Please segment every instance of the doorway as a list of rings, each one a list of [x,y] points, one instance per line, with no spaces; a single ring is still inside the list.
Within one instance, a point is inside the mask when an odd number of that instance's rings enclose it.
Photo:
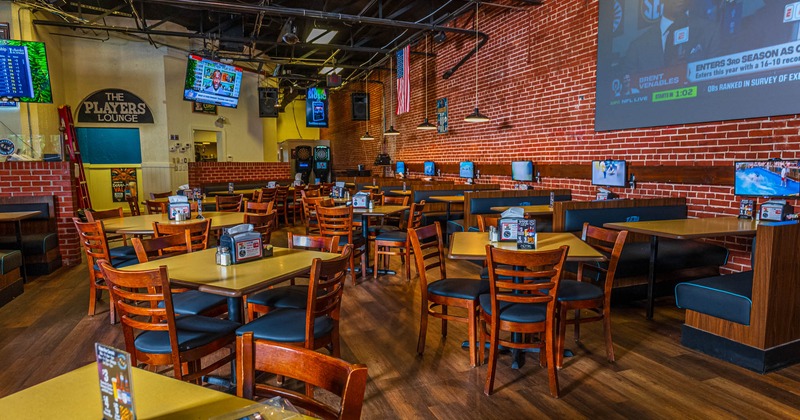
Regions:
[[[222,131],[216,131],[197,129],[193,129],[194,158],[196,162],[212,162],[225,161],[225,159],[220,159],[220,156],[224,156],[224,152],[222,149]]]

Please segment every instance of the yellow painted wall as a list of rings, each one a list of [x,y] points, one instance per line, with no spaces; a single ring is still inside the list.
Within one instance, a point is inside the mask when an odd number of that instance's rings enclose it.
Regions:
[[[137,194],[140,202],[147,198],[143,196],[144,192],[143,187],[141,165],[135,164],[117,164],[113,165],[91,164],[85,164],[84,167],[93,209],[98,210],[104,210],[122,207],[126,213],[130,212],[127,202],[113,202],[113,196],[111,184],[111,169],[123,167],[128,168],[134,167],[137,168]]]
[[[286,108],[285,112],[279,114],[277,126],[277,142],[279,143],[288,140],[298,139],[309,140],[320,140],[320,129],[306,127],[305,101],[299,100],[291,102],[291,105]]]

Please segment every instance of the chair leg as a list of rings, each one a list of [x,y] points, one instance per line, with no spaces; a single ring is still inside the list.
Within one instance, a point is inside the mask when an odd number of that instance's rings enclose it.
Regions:
[[[553,321],[546,324],[545,341],[544,345],[540,351],[547,351],[546,359],[549,381],[549,385],[551,394],[554,398],[558,398],[559,396],[558,371],[556,367],[556,360],[555,356],[556,346],[554,333],[555,325],[554,319]]]
[[[479,363],[484,363],[485,359],[486,330],[486,326],[482,319],[478,319],[477,325],[479,337],[478,348],[478,355]]]
[[[473,301],[468,304],[468,333],[469,345],[468,347],[470,355],[470,365],[475,368],[478,364],[476,350],[476,344],[477,336],[476,332],[477,312],[476,302]]]
[[[557,366],[559,369],[563,367],[563,355],[565,344],[565,337],[567,321],[567,311],[566,307],[559,307],[557,320],[558,328],[558,332],[556,354]]]
[[[422,355],[424,352],[426,338],[428,315],[428,303],[426,297],[424,302],[421,302],[420,323],[418,342],[417,351],[418,354]]]
[[[442,318],[442,336],[445,337],[447,336],[447,320],[444,318]],[[446,305],[442,305],[442,309],[441,310],[443,315],[447,315],[448,311],[448,307]]]
[[[580,309],[576,309],[575,311],[574,328],[574,341],[577,343],[581,342],[580,341],[580,319],[581,315],[580,313]]]
[[[361,267],[362,277],[364,279],[366,279],[367,273],[367,260],[366,256],[363,252],[360,256]],[[369,247],[369,244],[364,245]],[[374,268],[377,270],[378,266]]]
[[[354,252],[351,252],[349,264],[350,266],[352,285],[356,285],[355,261]]]
[[[410,269],[411,271],[410,256],[410,250],[411,248],[410,243],[407,242],[405,247],[404,250],[403,248],[405,269],[407,281],[411,282],[411,276]]]
[[[89,303],[88,314],[89,316],[93,316],[95,314],[97,297],[97,287],[93,284],[95,283],[90,283],[90,290]],[[94,279],[90,279],[91,282],[94,282]]]
[[[489,356],[486,381],[485,383],[484,394],[488,396],[493,392],[493,388],[496,370],[497,358],[497,350],[499,335],[499,326],[493,323],[490,327],[490,337],[489,339],[490,343]]]
[[[610,308],[604,306],[603,311],[603,322],[604,332],[606,344],[607,357],[608,361],[614,363],[615,359],[611,330]]]
[[[110,324],[112,325],[116,324],[116,314],[114,302],[111,297],[109,291],[109,308]]]

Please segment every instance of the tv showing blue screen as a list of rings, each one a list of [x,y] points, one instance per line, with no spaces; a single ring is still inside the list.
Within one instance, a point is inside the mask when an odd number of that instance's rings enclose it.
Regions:
[[[12,101],[40,103],[53,103],[50,75],[45,45],[44,43],[33,41],[11,40],[0,40],[0,97]]]
[[[434,162],[430,161],[425,161],[424,164],[424,175],[427,176],[434,176],[435,174],[435,166]]]
[[[533,162],[529,161],[515,161],[511,163],[512,167],[512,180],[519,181],[533,181]]]
[[[625,160],[614,160],[609,159],[605,160],[592,161],[592,184],[600,186],[625,187],[627,179],[626,164]]]
[[[800,161],[796,160],[784,160],[780,161],[740,161],[735,163],[734,194],[740,196],[781,198],[798,198],[800,194]]]
[[[405,173],[405,164],[403,161],[400,161],[396,162],[396,168],[395,172],[399,174]]]
[[[227,107],[237,108],[242,78],[242,68],[222,63],[191,54],[188,58],[184,90],[184,100]]]
[[[459,163],[459,176],[462,178],[474,178],[474,166],[473,162],[469,161],[464,161]]]

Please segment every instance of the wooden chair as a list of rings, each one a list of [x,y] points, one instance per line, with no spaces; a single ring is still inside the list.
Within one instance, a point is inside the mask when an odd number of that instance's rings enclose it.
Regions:
[[[120,258],[115,258],[110,255],[107,239],[102,221],[88,222],[81,222],[79,218],[72,218],[78,232],[80,241],[87,257],[87,265],[89,272],[89,283],[90,287],[88,316],[93,316],[96,311],[96,301],[100,299],[103,290],[108,290],[108,286],[105,278],[98,267],[97,261],[104,260],[117,267],[123,267],[139,263],[135,257],[130,259]],[[112,324],[116,322],[115,310],[113,304],[110,304],[110,321]]]
[[[351,364],[340,359],[302,348],[272,343],[268,341],[255,339],[252,333],[245,333],[236,340],[237,396],[250,399],[279,396],[287,400],[297,407],[308,411],[314,416],[326,419],[360,419],[367,378],[367,367],[362,364]],[[295,379],[306,383],[306,394],[265,384],[256,384],[256,371],[270,373]],[[314,399],[313,387],[320,387],[340,397],[337,405],[331,405],[326,401]]]
[[[170,191],[166,191],[168,192],[156,193],[150,193],[149,195],[151,200],[154,200],[160,198],[167,198],[173,195],[175,195]]]
[[[409,229],[410,242],[414,250],[415,258],[420,278],[420,288],[421,298],[419,335],[417,349],[418,354],[423,354],[425,349],[428,315],[442,319],[442,336],[447,337],[447,321],[461,322],[468,324],[468,337],[471,366],[477,366],[479,362],[475,347],[477,336],[478,299],[481,294],[489,293],[489,285],[487,280],[447,277],[445,258],[441,227],[438,221],[434,224],[414,229]],[[440,280],[429,282],[427,276],[427,270],[439,268]],[[448,313],[448,307],[458,307],[466,309],[466,316],[458,316]],[[440,312],[433,309],[438,306],[442,306]]]
[[[186,229],[183,233],[178,233],[170,235],[164,235],[147,239],[133,238],[132,242],[135,249],[139,263],[155,260],[192,252],[191,243],[192,238],[190,229]],[[174,311],[180,315],[194,315],[217,316],[227,313],[227,298],[223,296],[180,288],[171,288]]]
[[[205,250],[208,245],[208,238],[212,219],[208,218],[203,220],[176,224],[153,222],[153,228],[154,236],[158,237],[166,235],[182,234],[188,230],[192,251]]]
[[[258,315],[268,313],[271,309],[288,308],[302,309],[307,306],[308,285],[296,285],[293,278],[290,285],[278,287],[274,287],[247,297],[246,300],[248,320],[254,320]],[[311,250],[322,252],[337,252],[339,240],[337,235],[332,237],[318,236],[298,235],[288,232],[288,248]]]
[[[547,366],[551,396],[558,398],[559,394],[555,352],[557,347],[556,339],[557,329],[557,295],[562,269],[569,247],[563,246],[556,250],[544,251],[530,251],[506,250],[487,245],[486,250],[490,279],[490,293],[479,296],[481,318],[486,328],[480,328],[480,344],[485,342],[487,328],[490,336],[488,367],[484,393],[489,396],[493,391],[499,345],[514,349],[539,348],[540,366]],[[500,338],[500,331],[512,333],[512,338],[508,340]],[[484,358],[484,346],[480,345],[480,360]],[[523,334],[522,339],[515,339],[515,334]]]
[[[321,205],[328,207],[333,207],[333,202],[331,199],[323,197],[313,197],[309,198],[302,198],[301,201],[303,208],[304,215],[303,220],[306,235],[317,233],[319,233],[319,225],[316,210],[316,206]]]
[[[168,202],[161,202],[157,201],[145,200],[145,205],[148,214],[162,214],[168,212]]]
[[[277,228],[277,210],[271,210],[270,213],[266,214],[244,213],[243,223],[253,224],[255,230],[262,234],[262,242],[265,246],[271,242],[271,235]]]
[[[390,227],[396,226],[401,229],[403,220],[402,214],[397,216],[387,216],[382,219],[378,228],[380,231],[384,231]],[[381,204],[384,205],[390,205],[409,206],[411,196],[391,196],[385,195]]]
[[[339,328],[339,321],[341,301],[348,262],[352,253],[351,246],[345,245],[340,256],[326,261],[317,258],[312,261],[306,308],[302,309],[293,309],[289,308],[272,311],[246,324],[237,330],[238,336],[251,331],[256,339],[303,346],[311,351],[326,346],[334,357],[340,357]]]
[[[221,212],[241,212],[242,208],[243,197],[242,193],[237,195],[219,195],[215,196],[216,204],[216,211]]]
[[[366,278],[366,268],[367,262],[363,255],[366,251],[367,243],[360,232],[354,231],[353,214],[353,208],[349,206],[327,207],[321,206],[317,206],[316,210],[320,228],[320,234],[324,236],[339,236],[339,247],[349,244],[353,247],[353,251],[350,255],[350,268],[352,279],[352,284],[356,285],[355,258],[361,257],[361,270],[363,278]]]
[[[132,246],[128,245],[126,235],[120,234],[107,234],[107,240],[109,243],[109,250],[111,258],[118,258],[131,259],[136,257],[135,251]],[[92,222],[114,218],[120,218],[124,217],[123,208],[119,207],[114,209],[99,211],[90,210],[86,211],[87,221]],[[110,247],[110,242],[121,241],[122,246]]]
[[[300,193],[302,198],[321,197],[321,193],[319,188],[309,188],[304,190]]]
[[[277,189],[275,188],[261,188],[259,192],[259,196],[257,201],[260,203],[274,202],[276,197]]]
[[[389,259],[391,255],[400,255],[404,262],[407,281],[411,280],[410,270],[411,248],[408,230],[415,229],[421,226],[421,222],[426,201],[422,200],[421,202],[412,204],[405,230],[389,231],[380,233],[376,236],[375,241],[374,272],[374,278],[377,278],[380,256],[384,255],[384,264],[388,269],[389,263]]]
[[[203,368],[201,359],[211,355],[233,344],[238,323],[224,319],[193,315],[183,315],[176,317],[167,269],[165,265],[156,269],[140,271],[121,271],[114,268],[105,260],[99,262],[100,268],[109,284],[113,302],[119,312],[123,329],[126,351],[130,353],[135,364],[142,363],[155,366],[172,365],[175,379],[199,383],[202,377],[231,362],[235,356],[233,352],[214,361]]]
[[[480,232],[486,232],[489,230],[489,226],[493,226],[497,227],[499,222],[500,216],[489,216],[480,214],[476,216],[477,218],[478,228]]]
[[[330,196],[332,189],[335,184],[331,183],[322,183],[320,189],[321,196]]]
[[[248,201],[245,206],[245,213],[260,214],[265,215],[270,213],[273,209],[273,201],[266,202]]]
[[[141,212],[139,204],[138,197],[134,196],[127,196],[126,198],[126,202],[128,203],[130,211],[132,216],[137,216],[141,215]]]
[[[574,339],[577,344],[580,339],[580,323],[603,321],[607,358],[610,363],[615,361],[611,331],[610,306],[611,295],[615,274],[619,259],[627,237],[628,232],[612,230],[592,226],[584,222],[581,239],[609,256],[609,261],[601,266],[595,263],[580,262],[578,266],[577,280],[562,280],[559,287],[557,301],[559,328],[557,353],[557,367],[561,368],[563,364],[563,356],[566,328],[567,324],[574,324]],[[585,318],[581,317],[581,309],[591,310],[595,316]],[[575,315],[573,319],[567,319],[568,310],[575,310]],[[588,275],[586,271],[594,271],[597,275]]]
[[[276,193],[274,201],[275,203],[274,208],[277,210],[279,217],[282,217],[283,223],[287,225],[289,224],[288,214],[288,206],[289,186],[278,186],[276,189]]]

